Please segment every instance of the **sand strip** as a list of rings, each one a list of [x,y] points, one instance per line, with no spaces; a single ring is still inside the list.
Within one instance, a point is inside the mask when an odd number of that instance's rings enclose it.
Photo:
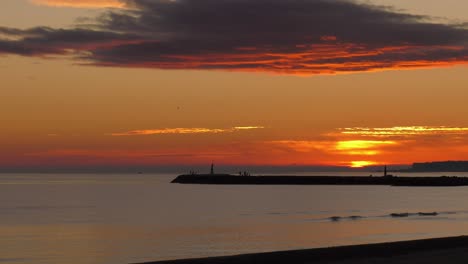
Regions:
[[[283,251],[264,253],[247,254],[230,256],[205,258],[150,262],[146,263],[161,264],[252,264],[256,263],[283,264],[330,263],[338,264],[377,263],[388,264],[393,263],[397,264],[409,263],[413,264],[422,263],[430,264],[435,263],[465,264],[468,263],[468,236],[429,239],[397,242],[338,247],[300,250]]]

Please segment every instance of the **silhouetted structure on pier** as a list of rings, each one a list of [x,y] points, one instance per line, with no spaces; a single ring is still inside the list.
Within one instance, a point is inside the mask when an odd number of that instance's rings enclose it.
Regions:
[[[388,174],[387,171],[387,165],[384,165],[384,175],[382,176],[387,177],[393,177],[393,175],[392,174]]]

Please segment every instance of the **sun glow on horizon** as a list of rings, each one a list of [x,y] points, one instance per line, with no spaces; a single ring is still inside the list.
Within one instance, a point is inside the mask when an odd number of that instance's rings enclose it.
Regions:
[[[395,126],[393,127],[360,127],[338,128],[331,132],[321,134],[320,138],[308,140],[301,139],[296,141],[291,139],[285,140],[268,141],[268,143],[275,147],[288,149],[288,153],[295,153],[296,156],[310,155],[314,157],[323,155],[324,158],[323,162],[329,164],[341,164],[355,168],[385,163],[406,164],[428,161],[435,159],[443,159],[447,152],[442,151],[429,155],[427,150],[435,147],[446,150],[450,149],[451,156],[457,157],[467,155],[468,151],[468,144],[463,144],[464,139],[468,140],[468,127],[432,126]]]
[[[344,141],[338,141],[335,146],[335,149],[338,151],[348,155],[360,155],[373,156],[377,155],[381,153],[381,148],[387,146],[396,145],[399,143],[395,141],[389,141],[367,140],[346,140]]]
[[[351,161],[350,166],[352,168],[361,168],[369,166],[375,165],[379,164],[377,162],[369,161]]]
[[[336,149],[341,151],[360,150],[365,150],[374,148],[379,146],[388,145],[394,145],[398,143],[394,141],[387,141],[367,140],[347,140],[345,141],[338,141],[336,144]]]

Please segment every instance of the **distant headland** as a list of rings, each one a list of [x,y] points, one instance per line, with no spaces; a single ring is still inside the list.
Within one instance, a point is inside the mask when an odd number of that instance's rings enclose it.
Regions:
[[[406,169],[398,170],[400,172],[468,172],[468,161],[433,161],[435,162],[413,163],[411,167]]]

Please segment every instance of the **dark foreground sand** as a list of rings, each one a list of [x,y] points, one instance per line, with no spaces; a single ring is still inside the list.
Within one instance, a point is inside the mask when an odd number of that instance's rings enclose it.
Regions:
[[[468,264],[468,236],[457,237],[430,239],[365,245],[337,247],[331,248],[311,249],[262,253],[210,258],[149,262],[156,264],[252,264],[257,263],[280,264],[304,264],[308,263],[355,264],[361,263],[366,264],[371,263],[388,264],[392,263],[399,264]]]

